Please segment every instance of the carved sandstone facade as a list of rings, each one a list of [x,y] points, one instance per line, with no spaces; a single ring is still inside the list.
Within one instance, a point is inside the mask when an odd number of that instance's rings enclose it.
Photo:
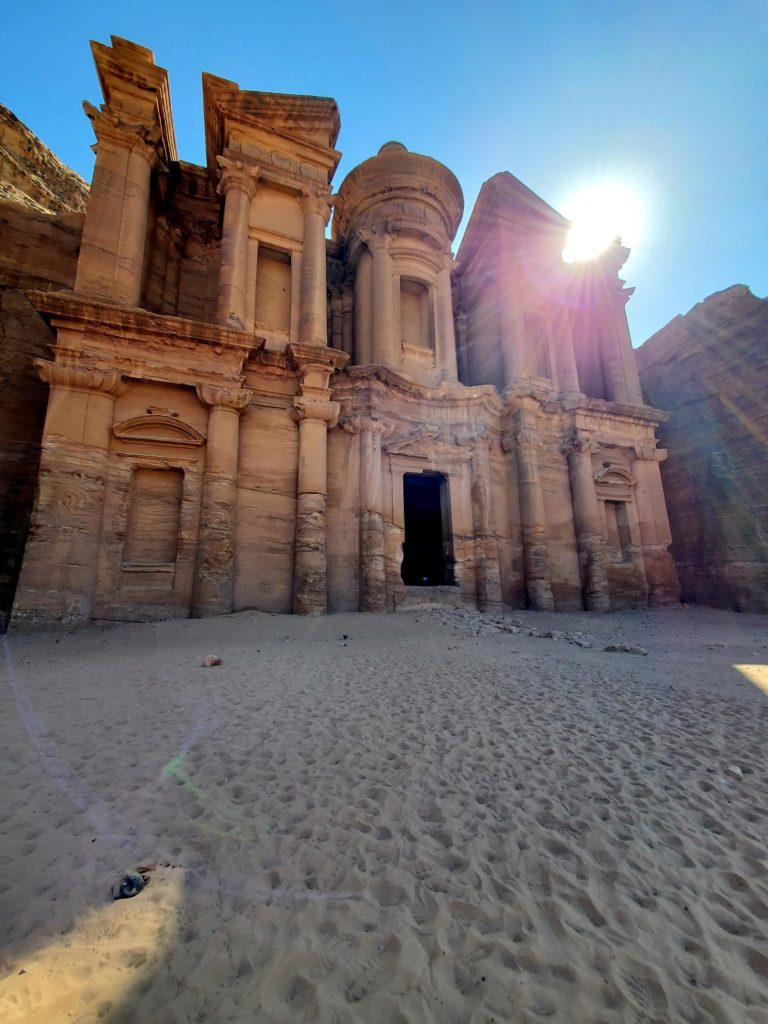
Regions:
[[[624,313],[628,293],[617,276],[626,253],[618,247],[589,267],[568,267],[560,259],[568,223],[508,173],[485,183],[455,260],[450,248],[464,208],[460,186],[449,169],[394,142],[352,171],[332,195],[340,117],[331,99],[248,92],[211,74],[203,77],[207,167],[185,164],[176,153],[167,75],[141,46],[114,37],[111,46],[92,45],[105,101],[99,109],[85,104],[97,137],[95,168],[72,290],[31,293],[32,302],[54,331],[50,357],[35,364],[50,390],[42,441],[37,500],[12,614],[15,625],[218,614],[245,608],[313,614],[334,610],[385,611],[425,597],[475,605],[598,610],[678,600],[655,434],[665,415],[643,404]]]

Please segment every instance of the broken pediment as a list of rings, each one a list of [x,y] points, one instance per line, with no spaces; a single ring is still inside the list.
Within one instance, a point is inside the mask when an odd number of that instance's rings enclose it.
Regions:
[[[171,445],[199,446],[205,443],[205,437],[192,426],[171,416],[154,414],[130,419],[114,425],[112,431],[116,440]]]
[[[241,144],[250,137],[257,149],[265,149],[266,140],[271,140],[271,147],[279,154],[282,150],[286,159],[292,157],[323,169],[328,182],[341,156],[334,148],[340,129],[339,111],[336,102],[331,98],[241,90],[236,83],[205,73],[203,77],[203,88],[207,162],[210,169],[215,167],[216,158],[229,147],[234,132]]]

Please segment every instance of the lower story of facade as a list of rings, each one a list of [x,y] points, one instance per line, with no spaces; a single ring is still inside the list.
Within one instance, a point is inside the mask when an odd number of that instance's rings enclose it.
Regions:
[[[12,627],[207,615],[247,609],[307,613],[395,610],[425,586],[483,611],[502,607],[594,611],[674,603],[680,600],[659,469],[664,453],[656,448],[655,430],[663,415],[651,408],[529,390],[499,393],[491,386],[468,387],[450,382],[428,388],[375,365],[344,368],[344,353],[295,345],[283,353],[243,349],[239,332],[208,337],[191,325],[180,355],[180,321],[175,321],[175,367],[169,366],[162,336],[149,343],[136,310],[104,329],[95,348],[77,333],[77,314],[60,308],[54,359],[37,361],[40,374],[51,385],[35,507],[13,611]],[[130,356],[132,341],[141,337],[143,360]]]

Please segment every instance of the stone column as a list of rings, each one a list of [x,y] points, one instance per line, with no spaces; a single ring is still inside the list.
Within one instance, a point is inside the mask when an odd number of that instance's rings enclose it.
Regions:
[[[445,265],[438,275],[436,331],[436,354],[441,380],[456,382],[458,379],[455,329],[454,324],[451,279],[452,258],[448,257]]]
[[[560,393],[566,396],[577,396],[580,392],[580,387],[570,320],[566,308],[557,308],[555,315],[554,322],[556,338],[556,352],[558,381]]]
[[[198,399],[209,408],[201,509],[192,614],[196,617],[229,613],[233,610],[234,575],[234,553],[239,437],[239,417],[250,402],[253,393],[245,389],[218,387],[202,384],[197,386]]]
[[[352,433],[359,433],[360,437],[360,610],[371,612],[385,611],[387,606],[385,545],[385,529],[383,511],[381,438],[391,433],[394,426],[386,421],[367,416],[353,419],[345,423],[345,429]]]
[[[602,351],[605,381],[609,400],[625,404],[644,405],[642,393],[626,317],[625,305],[635,289],[624,289],[622,280],[618,277],[618,273],[629,255],[629,249],[617,243],[606,251],[597,263],[595,270],[598,280],[602,301],[598,314],[601,327]]]
[[[326,278],[326,257],[325,230],[332,204],[331,196],[326,193],[311,193],[304,196],[302,203],[304,218],[304,235],[301,268],[299,340],[302,345],[328,346]]]
[[[87,102],[84,106],[97,137],[95,167],[84,226],[74,290],[122,304],[137,306],[141,300],[149,210],[151,172],[159,163],[158,149],[159,129],[139,124],[129,124],[109,110],[100,111]]]
[[[486,439],[480,438],[471,458],[471,481],[472,511],[476,551],[476,586],[478,607],[484,612],[502,608],[502,596],[497,537],[492,527],[491,518],[491,487],[488,443]]]
[[[636,478],[635,495],[644,569],[648,592],[648,602],[651,607],[677,605],[680,600],[680,586],[673,558],[669,550],[672,539],[661,478],[660,463],[666,459],[667,451],[650,445],[636,447],[636,458],[631,467]]]
[[[469,316],[465,311],[460,308],[455,320],[455,333],[457,345],[457,365],[459,380],[469,386],[471,379],[470,364],[468,346],[469,324]]]
[[[563,450],[567,456],[573,507],[573,511],[584,603],[587,611],[610,612],[611,606],[607,573],[605,545],[592,465],[592,455],[596,448],[587,433],[576,429]]]
[[[396,332],[393,289],[394,285],[393,261],[389,249],[390,237],[387,233],[371,232],[366,239],[372,253],[373,261],[372,287],[373,293],[373,362],[397,371],[400,366],[400,344]]]
[[[511,257],[502,253],[496,275],[495,293],[499,312],[503,378],[505,387],[509,387],[523,377],[523,369],[521,339],[522,323],[517,309],[513,286],[515,270]]]
[[[529,604],[534,610],[554,611],[554,600],[552,591],[548,553],[546,521],[538,458],[539,438],[536,426],[536,400],[523,397],[521,406],[516,415],[516,431],[515,436],[525,584]]]
[[[322,349],[315,345],[288,345],[288,357],[301,374],[300,390],[293,403],[299,420],[299,440],[293,604],[294,613],[313,615],[327,613],[327,551],[326,547],[327,525],[327,432],[337,423],[340,410],[339,402],[330,401],[330,378],[333,371],[344,366],[348,358],[345,353],[329,348]]]
[[[341,295],[342,307],[342,350],[351,358],[353,353],[354,337],[354,285],[351,279],[347,278],[342,285]]]
[[[370,251],[363,247],[357,265],[355,279],[354,324],[355,331],[354,362],[360,365],[369,365],[374,361],[373,350],[373,277],[372,273],[373,261]]]
[[[222,326],[244,330],[247,322],[248,244],[250,203],[255,193],[259,170],[241,162],[220,156],[217,161],[221,170],[218,192],[224,196],[224,212],[221,247],[221,257],[217,298],[217,323]]]
[[[58,622],[78,625],[90,622],[96,587],[109,454],[115,399],[126,390],[118,369],[99,369],[76,363],[62,364],[39,359],[34,361],[42,379],[51,386],[42,442],[37,496],[13,612],[12,625]]]

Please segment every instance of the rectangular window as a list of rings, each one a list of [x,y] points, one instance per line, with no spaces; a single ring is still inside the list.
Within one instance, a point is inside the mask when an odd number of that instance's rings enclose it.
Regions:
[[[403,343],[417,347],[433,349],[433,335],[430,311],[430,295],[428,287],[423,283],[407,279],[401,279],[400,288],[401,339]]]
[[[256,285],[255,316],[256,323],[272,329],[288,332],[290,328],[291,302],[291,253],[281,251],[259,244],[257,260]]]
[[[626,502],[605,501],[606,529],[606,538],[610,556],[617,561],[631,561],[631,541]]]
[[[137,468],[133,474],[128,521],[123,554],[124,563],[139,566],[165,565],[175,563],[177,556],[183,481],[183,471],[175,469],[153,469]]]
[[[551,380],[552,376],[549,355],[549,337],[547,320],[544,316],[536,313],[526,312],[523,317],[525,344],[525,358],[527,375],[539,377]]]

